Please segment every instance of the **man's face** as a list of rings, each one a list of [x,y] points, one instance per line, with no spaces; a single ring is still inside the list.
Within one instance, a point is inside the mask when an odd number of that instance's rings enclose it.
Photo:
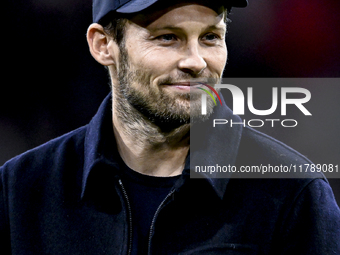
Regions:
[[[150,119],[158,123],[177,123],[182,124],[190,122],[190,117],[196,117],[200,115],[201,90],[196,88],[197,82],[208,82],[216,84],[221,77],[226,63],[227,55],[225,40],[226,27],[223,14],[218,14],[213,10],[203,5],[190,4],[179,6],[166,11],[146,25],[141,22],[128,22],[125,33],[125,40],[121,49],[118,77],[120,83],[119,92],[131,105]]]

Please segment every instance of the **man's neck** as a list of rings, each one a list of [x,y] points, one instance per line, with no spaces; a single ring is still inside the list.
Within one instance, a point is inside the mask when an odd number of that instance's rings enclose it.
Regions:
[[[190,124],[181,125],[170,131],[164,132],[156,125],[141,115],[137,110],[133,109],[131,105],[125,105],[124,114],[116,107],[123,107],[115,105],[115,101],[113,97],[113,119],[114,133],[117,143],[119,153],[126,165],[132,169],[143,174],[157,176],[174,176],[182,173],[187,155],[189,150],[190,128]]]

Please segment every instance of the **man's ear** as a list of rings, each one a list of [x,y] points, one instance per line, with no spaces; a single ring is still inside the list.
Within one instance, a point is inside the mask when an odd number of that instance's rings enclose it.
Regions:
[[[116,65],[116,60],[118,47],[115,41],[110,36],[105,33],[103,27],[96,23],[92,23],[89,27],[87,31],[87,40],[91,54],[99,63],[105,66]]]

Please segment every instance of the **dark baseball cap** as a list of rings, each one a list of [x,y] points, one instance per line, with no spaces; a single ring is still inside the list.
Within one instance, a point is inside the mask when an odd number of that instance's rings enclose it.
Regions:
[[[120,13],[134,13],[139,12],[149,7],[158,1],[162,0],[93,0],[93,23],[101,23],[100,21],[109,13],[114,11]],[[234,7],[246,7],[248,3],[247,0],[211,0],[225,6],[229,8]]]

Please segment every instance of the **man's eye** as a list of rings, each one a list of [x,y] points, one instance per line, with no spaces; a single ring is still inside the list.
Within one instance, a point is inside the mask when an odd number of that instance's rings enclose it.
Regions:
[[[211,41],[216,40],[220,38],[218,35],[211,33],[207,34],[203,37],[204,40]]]
[[[177,37],[173,34],[164,34],[166,35],[162,35],[158,37],[159,40],[166,41],[173,41],[177,39]]]

